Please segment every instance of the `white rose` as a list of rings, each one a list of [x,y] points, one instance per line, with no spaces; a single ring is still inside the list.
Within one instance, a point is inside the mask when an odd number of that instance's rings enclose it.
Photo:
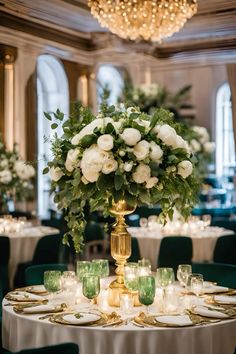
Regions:
[[[145,120],[138,118],[134,120],[136,123],[144,127],[145,127],[145,131],[148,132],[150,127],[150,122],[149,120]]]
[[[193,152],[199,152],[201,150],[201,146],[199,142],[195,139],[193,139],[190,141],[190,145],[191,147]]]
[[[194,132],[195,132],[199,135],[199,139],[202,144],[204,144],[204,143],[209,141],[209,135],[207,129],[204,127],[199,126],[195,126],[192,128]]]
[[[115,171],[116,170],[117,170],[118,165],[117,161],[111,158],[107,160],[106,160],[104,164],[103,165],[102,169],[102,173],[106,174],[110,174],[110,173]]]
[[[146,188],[148,188],[148,189],[152,188],[157,184],[158,180],[158,178],[156,177],[150,177],[146,182]]]
[[[166,145],[171,146],[175,145],[176,144],[176,140],[177,136],[175,129],[168,125],[169,124],[165,124],[161,126],[157,135],[157,137],[163,141]]]
[[[131,162],[125,162],[124,165],[124,171],[129,172],[132,170],[133,166],[133,161],[129,161]]]
[[[123,157],[125,156],[125,151],[121,150],[120,149],[119,154],[122,158]]]
[[[191,162],[187,160],[185,160],[181,162],[177,165],[178,169],[177,173],[180,175],[185,179],[189,176],[190,176],[193,170],[193,167]]]
[[[132,175],[134,182],[138,183],[139,184],[146,182],[150,177],[151,175],[151,170],[149,166],[141,163],[142,164],[139,164],[135,171]]]
[[[78,159],[79,151],[80,153],[79,149],[70,149],[67,154],[67,156],[65,164],[66,169],[70,172],[72,172],[76,166],[77,167],[79,164]]]
[[[149,153],[150,146],[149,142],[145,141],[146,140],[142,140],[134,146],[133,152],[137,159],[138,160],[143,160],[148,157]]]
[[[152,161],[156,162],[160,162],[161,159],[163,155],[163,151],[160,147],[160,146],[156,144],[156,143],[152,141],[150,144],[151,151],[150,153],[150,157]]]
[[[181,148],[187,150],[189,149],[189,147],[187,143],[181,136],[177,135],[176,134],[176,139],[174,144],[172,144],[173,148]]]
[[[160,130],[161,127],[162,126],[158,124],[156,125],[155,126],[152,130],[153,133],[158,134]]]
[[[111,123],[114,127],[116,131],[116,133],[118,133],[122,123],[120,121],[116,122],[111,118],[110,117],[106,117],[104,118],[98,118],[94,120],[86,126],[77,134],[72,138],[71,143],[74,145],[78,145],[80,141],[84,136],[93,134],[94,129],[97,128],[99,129],[107,126],[108,123]]]
[[[122,134],[120,134],[120,136],[124,141],[127,145],[132,146],[136,145],[141,139],[141,135],[139,131],[140,130],[138,130],[134,128],[125,128]]]
[[[2,170],[4,171],[0,171],[0,182],[4,184],[9,184],[7,183],[11,182],[12,178],[12,175],[10,171],[8,170]]]
[[[100,149],[102,149],[106,151],[108,151],[112,150],[112,149],[114,145],[114,141],[113,137],[109,134],[105,134],[101,136],[100,136],[97,141],[97,145],[98,145]]]
[[[2,161],[1,159],[0,165],[3,169],[4,168],[8,166],[8,160],[7,159],[3,159]]]
[[[85,179],[84,181],[87,180],[89,182],[93,183],[97,181],[99,177],[99,173],[96,169],[91,166],[89,167],[85,167],[87,168],[83,169],[83,175]]]
[[[206,142],[204,145],[204,149],[207,153],[211,153],[215,151],[215,143],[213,142]]]
[[[49,173],[50,176],[53,181],[57,182],[64,174],[62,170],[58,167],[54,167],[54,166],[50,168]]]
[[[83,176],[82,175],[81,180],[84,184],[88,184],[90,182]]]

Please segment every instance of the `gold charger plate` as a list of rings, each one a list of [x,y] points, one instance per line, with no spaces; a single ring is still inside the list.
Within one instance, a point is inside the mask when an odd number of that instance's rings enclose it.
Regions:
[[[214,322],[218,322],[218,319],[213,321],[211,320],[213,319],[203,318],[202,316],[189,312],[191,311],[186,311],[186,313],[189,317],[192,323],[184,325],[159,322],[156,318],[158,316],[148,315],[147,315],[143,312],[134,318],[134,322],[141,326],[148,327],[161,327],[178,328],[191,327],[193,326],[206,324]]]
[[[17,313],[27,315],[47,314],[57,313],[61,313],[67,309],[67,305],[65,303],[55,306],[55,308],[42,310],[31,312],[26,312],[24,311],[25,309],[39,306],[43,305],[40,303],[29,303],[25,304],[17,304],[13,306],[13,310]]]
[[[101,314],[95,313],[100,317],[98,320],[82,323],[73,323],[68,321],[64,319],[64,316],[69,315],[76,315],[76,313],[74,312],[66,312],[62,314],[56,314],[49,317],[50,322],[59,324],[84,327],[91,326],[111,326],[121,321],[121,317],[114,312],[110,314],[100,313]],[[87,312],[79,312],[79,314],[84,315],[82,314]],[[91,312],[90,314],[96,314]]]

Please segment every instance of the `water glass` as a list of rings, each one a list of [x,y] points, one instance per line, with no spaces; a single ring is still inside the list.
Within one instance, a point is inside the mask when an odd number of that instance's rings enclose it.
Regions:
[[[86,297],[91,300],[91,299],[95,298],[99,295],[100,289],[100,280],[99,276],[90,274],[88,275],[84,275],[83,278],[83,289],[82,287],[83,295]]]
[[[94,259],[93,261],[92,259],[92,264],[91,266],[94,271],[94,274],[100,276],[102,278],[108,277],[109,275],[109,263],[107,259]]]
[[[83,277],[86,275],[90,274],[91,272],[91,262],[87,261],[78,261],[77,264],[76,270],[77,276],[81,282],[83,281]]]
[[[66,291],[69,290],[74,289],[77,284],[77,279],[74,271],[64,271],[61,277],[61,285],[62,289]]]
[[[157,268],[156,278],[158,286],[164,289],[169,285],[173,284],[173,283],[175,279],[174,275],[174,271],[173,268]]]
[[[125,264],[124,269],[124,283],[127,289],[128,289],[131,291],[137,291],[138,289],[139,280],[138,276],[138,264],[134,262],[130,262],[130,263]]]
[[[155,279],[153,276],[149,275],[150,276],[143,276],[139,277],[138,289],[139,291],[139,299],[140,303],[146,306],[147,311],[148,313],[148,306],[152,304],[154,302],[156,286],[155,283]]]
[[[203,275],[201,274],[191,274],[188,279],[188,283],[190,287],[190,291],[196,295],[197,296],[199,296],[201,294],[203,287]]]
[[[187,285],[188,277],[192,272],[192,266],[188,264],[182,264],[178,266],[177,274],[177,278],[181,285],[181,286],[186,287]]]

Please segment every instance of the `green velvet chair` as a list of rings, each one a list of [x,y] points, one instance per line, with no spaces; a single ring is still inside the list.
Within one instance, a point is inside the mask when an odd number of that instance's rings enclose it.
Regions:
[[[10,242],[8,237],[4,236],[0,236],[0,275],[2,291],[3,295],[4,295],[8,292],[9,288],[9,281],[8,266],[10,255]]]
[[[33,257],[32,261],[19,264],[17,270],[15,277],[14,284],[15,287],[20,287],[25,286],[25,272],[26,268],[32,265],[45,264],[53,264],[62,263],[61,258],[62,242],[63,234],[54,234],[52,235],[47,235],[39,239],[36,246]]]
[[[78,354],[79,354],[79,348],[77,344],[73,343],[65,343],[61,344],[50,346],[40,348],[30,349],[26,349],[18,352],[13,354]],[[7,351],[3,351],[2,354],[12,354],[14,353]]]
[[[218,285],[224,286],[236,289],[236,265],[232,265],[219,263],[193,263],[192,266],[192,271],[195,273],[199,273],[203,275],[204,279],[205,280],[210,281],[217,282]]]
[[[68,268],[66,264],[43,264],[41,265],[33,265],[28,267],[25,271],[25,282],[27,286],[30,285],[36,285],[43,284],[44,282],[44,271],[49,270],[58,270],[62,272],[68,270]]]
[[[141,258],[139,246],[137,238],[133,237],[131,237],[131,255],[129,259],[127,260],[130,262],[139,262],[137,261],[141,259]]]
[[[226,235],[218,238],[214,249],[213,260],[214,262],[218,263],[231,264],[236,265],[236,236],[234,235]]]
[[[179,264],[192,264],[192,241],[190,237],[182,236],[169,236],[163,238],[161,242],[159,254],[157,262],[157,267],[170,267],[174,269],[175,275]]]

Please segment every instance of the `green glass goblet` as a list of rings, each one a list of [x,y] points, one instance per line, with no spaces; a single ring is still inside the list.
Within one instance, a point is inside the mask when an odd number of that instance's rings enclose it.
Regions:
[[[109,263],[107,259],[96,259],[92,260],[92,268],[94,269],[94,273],[102,278],[110,276],[109,275]]]
[[[89,275],[85,275],[83,278],[83,284],[82,288],[83,294],[84,296],[91,300],[95,298],[99,295],[100,289],[100,280],[99,276],[90,274]]]
[[[83,280],[83,278],[86,274],[87,275],[91,273],[91,262],[87,261],[78,261],[77,264],[76,271],[77,277],[78,277],[80,282],[84,281]]]
[[[44,274],[44,285],[45,289],[49,292],[51,296],[51,300],[53,300],[54,296],[54,294],[58,292],[61,288],[61,271],[51,270],[49,271],[45,271]]]
[[[152,304],[154,302],[156,286],[155,283],[155,279],[153,276],[149,275],[147,276],[140,276],[139,279],[139,287],[138,292],[139,290],[139,299],[140,303],[146,306],[147,314],[149,309],[149,307],[148,306]]]

